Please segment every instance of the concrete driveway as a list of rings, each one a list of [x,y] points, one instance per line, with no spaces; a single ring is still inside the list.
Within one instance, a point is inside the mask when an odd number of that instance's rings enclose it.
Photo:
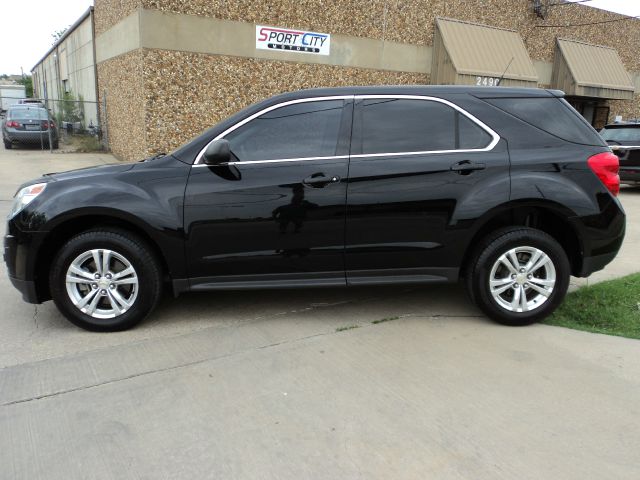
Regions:
[[[99,334],[82,331],[65,321],[50,302],[36,307],[23,303],[7,280],[3,265],[0,279],[0,479],[316,479],[359,478],[530,479],[638,479],[640,467],[640,342],[540,325],[517,329],[498,326],[483,318],[456,286],[378,288],[188,294],[176,300],[167,297],[150,320],[131,332]],[[26,150],[0,151],[0,213],[5,214],[17,184],[41,173],[114,161],[109,155],[52,154]],[[620,195],[629,215],[629,235],[619,258],[591,281],[640,269],[640,190],[626,190]]]

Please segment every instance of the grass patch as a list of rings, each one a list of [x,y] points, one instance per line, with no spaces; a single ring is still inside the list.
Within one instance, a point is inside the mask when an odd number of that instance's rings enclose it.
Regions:
[[[381,323],[386,322],[397,320],[401,317],[397,316],[393,316],[395,317],[390,317],[372,321],[371,323],[373,324],[377,324]]]
[[[97,138],[93,136],[77,135],[67,136],[64,140],[64,146],[65,150],[71,150],[77,153],[87,153],[103,151],[102,145]]]
[[[592,286],[583,287],[576,291],[568,294],[562,305],[558,308],[554,314],[543,322],[549,325],[559,326],[591,332],[619,336],[636,339],[640,339],[640,273],[621,278],[596,284]]]
[[[348,330],[355,329],[361,327],[358,325],[351,325],[349,326],[345,326],[336,328],[336,332],[340,332]]]

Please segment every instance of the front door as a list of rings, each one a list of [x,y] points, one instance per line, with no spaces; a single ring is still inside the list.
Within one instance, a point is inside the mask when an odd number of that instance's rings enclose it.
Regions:
[[[194,165],[188,183],[185,198],[185,227],[187,235],[186,250],[192,289],[234,286],[234,282],[242,282],[243,286],[295,286],[303,284],[344,285],[344,232],[348,152],[351,128],[352,102],[350,98],[305,99],[266,109],[264,113],[223,135],[230,143],[233,162],[219,166]]]
[[[346,237],[346,258],[347,280],[350,285],[381,283],[455,280],[474,220],[493,205],[509,201],[509,160],[506,145],[494,132],[449,102],[425,97],[399,96],[367,96],[356,99],[348,194]]]

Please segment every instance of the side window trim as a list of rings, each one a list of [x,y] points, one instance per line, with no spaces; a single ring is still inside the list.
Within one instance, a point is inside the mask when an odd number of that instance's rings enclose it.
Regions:
[[[446,150],[410,151],[383,153],[370,153],[366,154],[362,153],[352,154],[350,158],[405,156],[432,154],[455,153],[486,152],[491,151],[497,144],[500,140],[500,136],[492,129],[476,117],[462,108],[452,102],[441,98],[422,95],[398,95],[389,94],[385,95],[357,95],[354,97],[357,112],[354,116],[354,131],[362,129],[361,114],[362,108],[358,100],[379,99],[400,99],[430,101],[444,104],[452,108],[458,113],[465,116],[491,136],[492,140],[487,146],[482,148],[464,149],[458,148]],[[362,152],[362,146],[357,146],[357,151]],[[354,135],[354,138],[361,139],[361,135]]]
[[[346,111],[352,115],[352,109],[348,104],[353,101],[354,95],[344,95],[340,96],[312,97],[292,100],[276,104],[259,111],[242,120],[228,128],[213,139],[199,152],[193,166],[208,166],[200,161],[206,149],[211,142],[223,138],[230,133],[257,118],[267,113],[280,108],[295,104],[336,100],[342,100],[346,102],[343,108],[343,116],[341,119],[341,126]],[[226,164],[230,165],[243,164],[252,164],[306,161],[328,159],[348,159],[350,155],[335,155],[333,156],[287,158],[282,159],[229,162]],[[342,127],[339,133],[342,136]],[[339,147],[341,142],[341,138],[339,138]]]
[[[245,164],[310,161],[312,160],[396,156],[453,153],[482,152],[491,151],[500,140],[500,136],[492,129],[476,117],[452,102],[441,98],[421,95],[381,94],[379,95],[348,95],[304,98],[292,100],[276,104],[259,111],[233,125],[218,135],[203,147],[197,156],[193,166],[206,167],[207,165],[201,162],[204,152],[210,143],[225,136],[256,118],[273,110],[294,104],[311,102],[337,100],[346,100],[345,110],[348,110],[349,100],[354,106],[352,115],[353,129],[361,122],[356,122],[356,115],[361,109],[357,103],[359,100],[378,99],[401,99],[431,101],[447,105],[468,118],[491,136],[492,140],[486,147],[479,149],[462,149],[398,152],[386,153],[341,155],[317,157],[307,157],[237,162],[229,162],[228,165]]]

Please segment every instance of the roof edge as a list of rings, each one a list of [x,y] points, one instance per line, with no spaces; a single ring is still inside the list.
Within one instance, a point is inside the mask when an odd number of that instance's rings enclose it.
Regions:
[[[33,72],[53,51],[57,49],[60,44],[74,31],[76,30],[83,21],[93,13],[95,7],[91,6],[64,32],[64,33],[49,49],[37,63],[31,68],[30,72]]]
[[[474,22],[463,20],[456,19],[448,17],[441,17],[439,16],[435,18],[436,22],[439,20],[449,21],[451,22],[460,23],[487,28],[517,33],[520,35],[520,33],[518,30],[501,27]]]
[[[569,42],[573,43],[577,43],[593,47],[602,48],[612,50],[618,53],[617,49],[616,48],[605,45],[594,44],[580,40],[568,38],[558,37],[556,37],[556,41],[559,43],[561,41]]]

